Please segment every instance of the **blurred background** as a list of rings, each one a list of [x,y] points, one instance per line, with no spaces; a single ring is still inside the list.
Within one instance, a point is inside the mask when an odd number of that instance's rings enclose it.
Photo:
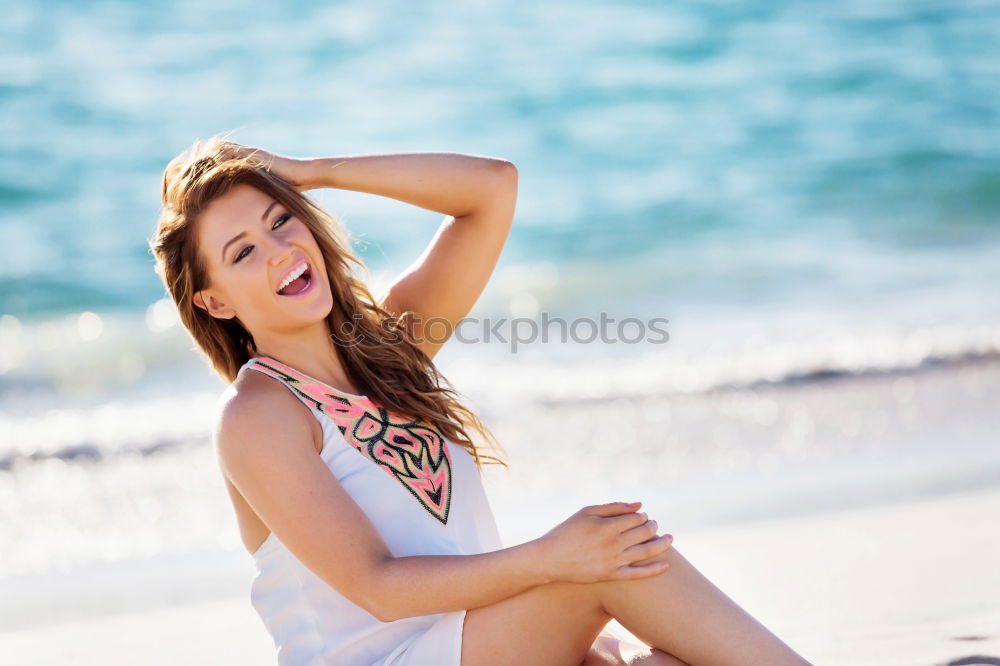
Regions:
[[[548,2],[302,2],[247,7],[237,2],[8,2],[0,20],[0,248],[0,629],[18,630],[86,616],[198,601],[247,598],[253,562],[243,548],[209,441],[211,409],[224,388],[177,319],[146,246],[159,212],[160,177],[167,162],[197,139],[234,129],[233,140],[295,157],[414,151],[461,152],[507,158],[520,170],[515,224],[494,277],[470,317],[669,320],[654,342],[449,343],[436,363],[494,429],[507,451],[512,473],[491,473],[493,508],[508,546],[538,536],[584,504],[639,498],[678,543],[691,531],[1000,485],[997,400],[1000,395],[1000,97],[1000,11],[987,2]],[[443,216],[369,194],[323,189],[308,194],[347,224],[376,289],[404,269],[428,244]]]

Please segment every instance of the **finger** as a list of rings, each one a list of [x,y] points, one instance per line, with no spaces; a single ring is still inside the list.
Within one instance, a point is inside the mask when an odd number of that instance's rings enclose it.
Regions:
[[[650,519],[637,526],[627,529],[620,534],[620,543],[630,546],[637,543],[641,543],[657,536],[658,524],[655,520]]]
[[[631,566],[643,566],[658,563],[668,563],[669,565],[669,560],[667,558],[666,553],[662,553],[654,557],[645,559],[638,560],[628,564]]]
[[[584,512],[592,515],[603,516],[613,516],[628,512],[633,512],[637,510],[642,502],[629,503],[623,502],[612,502],[604,504],[585,507]]]
[[[643,565],[638,565],[634,564],[621,566],[615,572],[613,576],[614,579],[624,580],[642,578],[647,577],[661,573],[670,567],[669,563],[665,561],[657,561],[652,563]]]
[[[246,159],[256,157],[257,149],[252,147],[234,143],[230,143],[225,146],[223,152],[224,159]]]
[[[633,564],[661,555],[671,547],[673,542],[673,535],[666,534],[626,548],[623,552],[624,557]]]
[[[637,511],[610,517],[609,520],[615,521],[615,526],[618,531],[622,533],[634,528],[644,525],[648,519],[646,512],[642,511]]]

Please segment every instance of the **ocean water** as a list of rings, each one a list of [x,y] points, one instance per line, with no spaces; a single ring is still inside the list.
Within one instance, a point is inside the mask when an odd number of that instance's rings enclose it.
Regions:
[[[613,429],[591,405],[647,405],[633,423],[656,424],[669,412],[684,439],[706,445],[654,449],[663,470],[693,455],[686,480],[736,504],[708,443],[726,442],[724,458],[767,471],[775,458],[766,443],[786,442],[779,475],[744,491],[763,498],[757,517],[787,510],[794,484],[800,504],[821,497],[868,497],[911,460],[904,486],[915,492],[943,479],[997,482],[996,417],[982,406],[1000,353],[1000,102],[994,93],[1000,68],[1000,11],[988,2],[522,3],[296,2],[247,10],[243,3],[8,2],[0,28],[0,248],[0,542],[0,577],[9,587],[78,567],[157,561],[240,562],[236,532],[208,448],[208,425],[215,397],[223,390],[177,321],[146,246],[159,210],[159,181],[165,164],[195,139],[236,128],[235,140],[299,157],[427,150],[498,156],[516,163],[520,176],[516,222],[494,276],[472,314],[479,321],[506,318],[505,340],[448,343],[437,363],[526,461],[530,437],[545,435],[557,468],[574,458],[574,443],[586,436],[614,462],[612,440],[633,467],[651,439],[643,428]],[[431,239],[441,215],[370,195],[325,189],[309,193],[348,225],[376,288],[403,270]],[[765,428],[756,449],[712,421],[718,394],[744,396],[749,420]],[[631,483],[580,485],[569,472],[533,490],[588,504],[593,492],[624,493]],[[580,323],[576,342],[528,340],[543,315]],[[830,481],[805,484],[784,463],[822,470],[834,452],[844,471]],[[601,315],[628,323],[614,342],[586,341]],[[915,438],[906,415],[942,401],[953,410],[917,419],[937,440]],[[819,429],[829,405],[852,405],[847,431]],[[850,401],[885,386],[893,399],[879,412]],[[549,514],[533,524],[502,524],[511,539],[557,521]],[[563,410],[581,427],[575,439],[548,422]],[[675,514],[694,527],[724,516],[693,511]],[[621,340],[643,338],[655,318],[669,334],[639,344]],[[879,465],[866,456],[885,448],[901,456]],[[544,425],[518,425],[525,407]],[[963,429],[952,429],[949,414],[962,412]]]

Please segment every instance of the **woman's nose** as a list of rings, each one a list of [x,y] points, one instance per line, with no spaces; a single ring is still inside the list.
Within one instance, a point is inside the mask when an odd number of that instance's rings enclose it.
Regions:
[[[288,260],[295,250],[295,246],[283,239],[279,238],[270,239],[271,249],[270,256],[272,265],[280,265]]]

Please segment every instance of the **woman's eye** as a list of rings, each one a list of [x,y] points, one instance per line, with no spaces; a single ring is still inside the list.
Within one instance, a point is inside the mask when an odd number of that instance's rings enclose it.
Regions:
[[[287,213],[278,217],[272,227],[274,229],[284,225],[291,218],[291,214]],[[252,246],[246,246],[235,258],[233,263],[237,263],[252,250]]]

